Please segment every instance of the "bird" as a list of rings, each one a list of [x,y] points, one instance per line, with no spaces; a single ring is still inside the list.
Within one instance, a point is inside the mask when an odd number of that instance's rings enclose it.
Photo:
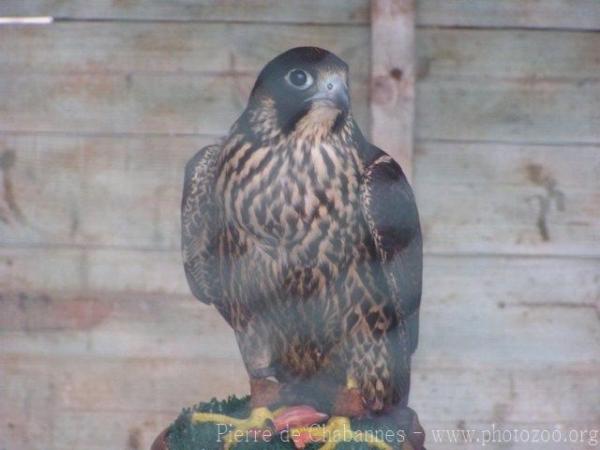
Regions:
[[[203,148],[186,163],[181,214],[183,263],[189,287],[196,298],[215,307],[234,332],[249,379],[253,409],[246,425],[247,430],[277,416],[271,407],[283,401],[296,402],[296,408],[279,415],[289,418],[309,410],[319,418],[336,418],[391,414],[410,429],[413,448],[422,447],[422,430],[415,412],[408,405],[411,357],[417,346],[422,282],[422,238],[415,196],[400,165],[385,152],[367,141],[353,117],[349,89],[349,66],[332,52],[315,47],[295,47],[273,58],[259,73],[244,110],[221,141]],[[323,413],[310,406],[325,398],[332,407]],[[224,418],[200,414],[197,420],[216,420]]]

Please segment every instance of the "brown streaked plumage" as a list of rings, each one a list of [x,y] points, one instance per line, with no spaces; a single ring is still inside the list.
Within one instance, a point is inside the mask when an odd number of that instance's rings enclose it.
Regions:
[[[233,328],[251,381],[274,377],[282,385],[309,384],[313,379],[342,387],[353,378],[366,410],[377,412],[406,405],[409,391],[410,358],[417,344],[422,262],[421,235],[417,210],[412,191],[400,167],[388,155],[366,141],[352,117],[347,91],[348,69],[344,62],[323,49],[300,47],[278,56],[263,69],[251,94],[248,106],[220,144],[203,148],[186,166],[182,211],[184,265],[188,281],[196,298],[214,305]]]

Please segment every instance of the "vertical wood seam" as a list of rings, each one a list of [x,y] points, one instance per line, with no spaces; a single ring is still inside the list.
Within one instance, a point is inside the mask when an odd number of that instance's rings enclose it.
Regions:
[[[414,49],[415,33],[415,0],[371,0],[371,71],[370,90],[371,136],[373,143],[388,153],[400,164],[410,181],[412,174],[415,73]]]

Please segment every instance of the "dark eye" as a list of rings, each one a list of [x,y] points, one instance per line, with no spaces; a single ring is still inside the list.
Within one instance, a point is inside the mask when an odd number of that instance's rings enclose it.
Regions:
[[[299,87],[304,85],[306,82],[308,78],[307,74],[304,71],[296,69],[291,72],[289,78],[291,83],[294,85]]]
[[[297,89],[305,89],[309,87],[313,84],[313,79],[311,75],[307,72],[303,70],[299,69],[291,69],[287,74],[285,78],[288,83],[292,86]]]

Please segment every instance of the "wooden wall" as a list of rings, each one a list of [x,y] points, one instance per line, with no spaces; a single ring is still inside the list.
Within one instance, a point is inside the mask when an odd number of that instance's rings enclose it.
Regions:
[[[54,25],[0,27],[0,449],[144,449],[183,406],[213,396],[247,392],[246,380],[232,334],[215,312],[193,300],[184,280],[180,259],[178,212],[184,162],[199,148],[223,134],[242,109],[257,70],[279,51],[301,44],[321,45],[336,52],[351,65],[354,109],[362,129],[369,130],[370,17],[367,0],[294,2],[252,1],[243,6],[230,1],[58,1],[5,0],[0,3],[0,16],[55,16]],[[597,428],[600,421],[600,6],[596,0],[451,0],[418,0],[414,182],[424,226],[426,251],[421,343],[415,359],[412,402],[427,427],[554,427]],[[430,442],[429,449],[455,448]],[[512,449],[531,448],[515,442]],[[588,448],[583,442],[568,448]]]

